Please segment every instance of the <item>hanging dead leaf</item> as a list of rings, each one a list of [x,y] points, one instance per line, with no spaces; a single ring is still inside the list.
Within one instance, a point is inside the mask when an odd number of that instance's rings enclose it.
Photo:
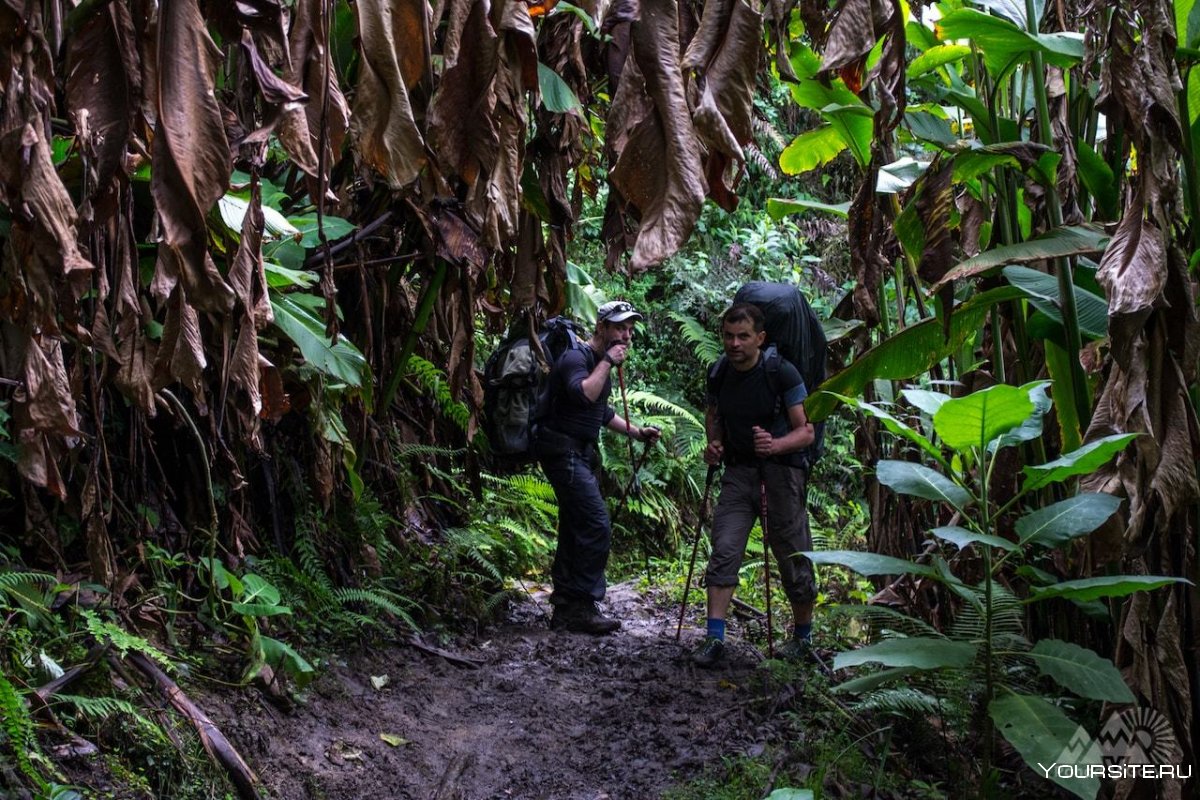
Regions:
[[[141,72],[129,8],[122,3],[109,3],[102,6],[82,23],[68,41],[66,86],[68,106],[77,123],[77,129],[89,132],[84,145],[90,151],[96,174],[94,185],[97,189],[108,186],[109,180],[123,165],[132,124],[140,106]]]
[[[425,163],[425,145],[413,115],[407,90],[425,73],[426,4],[421,0],[399,0],[395,2],[380,0],[361,0],[355,5],[363,62],[360,68],[351,122],[351,130],[364,160],[383,176],[391,188],[400,189],[415,180]]]
[[[696,74],[700,85],[700,97],[692,112],[696,133],[707,150],[704,160],[709,193],[717,204],[729,211],[736,209],[737,199],[733,185],[727,180],[731,165],[744,165],[745,157],[742,148],[752,141],[752,119],[756,77],[761,56],[762,15],[742,0],[726,4],[712,3],[706,5],[698,32],[689,45],[680,65],[687,75]]]
[[[616,122],[618,140],[612,144],[615,162],[610,174],[613,186],[639,212],[640,224],[629,266],[634,273],[654,266],[676,252],[690,234],[701,209],[705,194],[699,146],[688,110],[679,62],[678,25],[673,0],[642,0],[640,19],[631,26],[633,64],[626,64],[610,116],[610,124]],[[635,63],[638,75],[630,74]]]
[[[227,310],[233,302],[233,292],[214,265],[207,247],[206,215],[226,189],[230,172],[230,158],[221,111],[214,95],[216,66],[219,54],[208,35],[195,0],[180,0],[162,6],[158,22],[157,117],[153,146],[154,165],[151,187],[163,226],[163,242],[159,249],[168,251],[167,258],[160,257],[159,265],[168,267],[159,289],[173,288],[174,280],[182,280],[190,302],[203,309],[217,311]]]

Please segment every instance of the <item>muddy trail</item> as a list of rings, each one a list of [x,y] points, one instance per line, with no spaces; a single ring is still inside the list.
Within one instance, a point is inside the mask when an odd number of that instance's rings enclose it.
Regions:
[[[757,650],[733,641],[725,664],[712,671],[694,669],[689,658],[702,632],[685,629],[681,644],[675,641],[675,610],[640,596],[628,584],[612,587],[603,608],[623,621],[622,631],[604,638],[547,630],[548,605],[528,599],[513,605],[506,620],[475,640],[448,647],[470,665],[407,646],[356,655],[324,671],[297,706],[282,712],[252,695],[213,697],[208,712],[257,772],[273,798],[347,800],[352,798],[600,800],[645,800],[696,777],[728,755],[756,754],[783,733]]]

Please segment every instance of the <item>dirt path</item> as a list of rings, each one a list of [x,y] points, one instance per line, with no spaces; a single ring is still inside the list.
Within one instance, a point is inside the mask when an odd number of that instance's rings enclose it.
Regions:
[[[410,648],[353,656],[318,679],[304,703],[288,714],[249,700],[239,708],[210,708],[215,720],[256,769],[275,797],[288,800],[361,798],[597,800],[646,800],[720,762],[722,755],[758,751],[771,732],[756,709],[762,679],[753,650],[735,645],[725,666],[712,672],[693,669],[688,657],[700,634],[685,630],[683,645],[675,643],[671,609],[657,608],[625,584],[610,589],[606,608],[625,622],[622,631],[603,640],[580,634],[550,632],[534,602],[517,604],[506,623],[488,631],[489,637],[455,651],[483,664],[474,670]]]

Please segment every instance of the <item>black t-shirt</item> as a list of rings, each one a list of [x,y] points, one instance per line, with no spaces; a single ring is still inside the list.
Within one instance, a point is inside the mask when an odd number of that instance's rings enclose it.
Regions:
[[[807,396],[806,388],[796,367],[781,357],[776,377],[778,393],[773,392],[767,370],[767,359],[761,355],[758,362],[751,370],[740,372],[727,362],[721,370],[721,376],[710,375],[708,379],[708,404],[717,410],[723,429],[723,442],[727,460],[744,461],[756,459],[753,443],[753,427],[757,426],[769,431],[775,437],[785,436],[791,429],[786,409],[802,403]]]
[[[615,411],[607,404],[611,391],[611,375],[606,381],[596,401],[590,401],[583,392],[582,383],[595,367],[597,356],[590,346],[566,350],[555,362],[551,377],[551,412],[545,424],[551,429],[575,438],[595,442],[599,436],[599,429],[614,417]]]

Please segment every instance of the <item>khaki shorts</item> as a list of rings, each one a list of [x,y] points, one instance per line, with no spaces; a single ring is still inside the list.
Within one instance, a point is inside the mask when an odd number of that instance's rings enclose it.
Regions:
[[[767,491],[767,516],[766,537],[777,562],[785,593],[790,600],[800,603],[812,603],[817,595],[813,566],[810,560],[795,554],[812,549],[806,502],[807,470],[768,462],[762,465]],[[705,577],[708,586],[736,586],[750,532],[762,509],[759,465],[736,465],[725,468],[720,494],[714,514],[711,538],[712,551]]]

